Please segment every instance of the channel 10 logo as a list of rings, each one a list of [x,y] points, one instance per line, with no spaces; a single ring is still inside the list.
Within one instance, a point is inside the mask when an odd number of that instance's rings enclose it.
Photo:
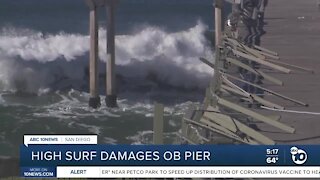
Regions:
[[[296,147],[292,147],[290,150],[291,155],[292,159],[295,164],[300,165],[304,164],[307,160],[308,157],[306,151],[303,150]]]

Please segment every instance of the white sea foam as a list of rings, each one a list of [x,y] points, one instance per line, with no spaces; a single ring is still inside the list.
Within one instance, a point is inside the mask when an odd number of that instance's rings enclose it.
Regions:
[[[2,55],[6,55],[8,57],[14,57],[18,56],[25,60],[35,60],[43,62],[53,61],[61,57],[65,58],[67,60],[72,60],[79,56],[83,55],[88,50],[89,46],[89,37],[77,34],[69,34],[61,33],[54,35],[45,35],[41,32],[21,30],[15,29],[3,29],[0,38],[0,51]]]
[[[99,135],[101,134],[101,128],[97,126],[93,125],[90,125],[82,123],[76,123],[75,125],[79,127],[85,128],[86,129],[91,133]]]
[[[52,90],[49,88],[39,88],[37,95],[39,96],[46,95]]]
[[[114,139],[109,137],[103,137],[103,143],[106,144],[110,144],[114,145],[117,144],[117,140]]]
[[[30,93],[37,93],[41,91],[41,89],[47,89],[42,86],[43,85],[44,85],[47,80],[47,72],[46,72],[42,70],[37,70],[37,71],[31,66],[26,66],[23,64],[19,63],[14,59],[6,57],[4,57],[0,49],[0,90],[11,91],[17,91],[19,90]]]
[[[3,29],[0,33],[0,89],[11,90],[22,90],[37,93],[40,88],[45,89],[51,86],[58,86],[54,88],[62,88],[78,86],[83,82],[83,70],[87,64],[87,58],[82,58],[88,53],[89,47],[89,35],[60,33],[58,34],[46,34],[32,30]],[[125,77],[145,77],[151,74],[156,76],[160,80],[172,85],[188,87],[205,87],[212,72],[213,71],[197,59],[201,56],[212,57],[209,45],[203,34],[207,27],[200,22],[192,28],[182,31],[173,33],[169,33],[157,27],[147,27],[136,34],[120,35],[116,36],[116,63],[119,67],[117,71]],[[106,44],[105,40],[106,32],[104,29],[100,29],[100,41],[99,45],[100,49],[99,54],[102,61],[106,60]]]
[[[144,130],[146,131],[138,131],[135,135],[127,137],[126,139],[131,141],[131,144],[138,144],[136,145],[145,144],[153,144],[153,131],[149,130]],[[176,137],[176,132],[169,132],[167,133],[163,133],[164,140],[169,142],[174,143],[174,141],[177,136]]]
[[[136,133],[138,134],[131,136],[130,136],[125,139],[131,140],[132,142],[132,144],[150,144],[152,143],[152,139],[153,131],[149,130],[145,131],[140,131]]]

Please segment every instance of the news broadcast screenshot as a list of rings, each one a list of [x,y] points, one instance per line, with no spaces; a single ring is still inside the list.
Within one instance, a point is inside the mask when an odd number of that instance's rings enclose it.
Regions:
[[[320,0],[23,0],[0,0],[0,180],[57,179],[231,179],[249,180],[256,179],[320,179]]]

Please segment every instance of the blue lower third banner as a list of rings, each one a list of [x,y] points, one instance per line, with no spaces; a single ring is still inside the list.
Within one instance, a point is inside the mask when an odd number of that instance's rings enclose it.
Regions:
[[[298,145],[260,146],[238,145],[30,145],[28,146],[22,145],[20,151],[20,155],[21,177],[29,177],[90,178],[158,178],[162,177],[167,178],[183,177],[188,178],[263,178],[320,178],[320,146],[316,145],[308,145],[310,146]]]

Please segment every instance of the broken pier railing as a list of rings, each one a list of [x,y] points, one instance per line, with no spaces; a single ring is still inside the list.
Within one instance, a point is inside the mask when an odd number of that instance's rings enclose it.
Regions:
[[[299,100],[281,94],[253,82],[244,77],[238,72],[239,68],[275,85],[284,86],[285,82],[272,76],[268,73],[264,72],[262,67],[286,74],[290,74],[294,70],[299,70],[313,73],[313,71],[309,69],[281,62],[279,54],[275,52],[259,46],[254,45],[249,47],[242,42],[236,37],[222,31],[222,26],[221,15],[223,0],[215,0],[215,34],[216,40],[215,57],[215,61],[204,58],[199,59],[213,69],[214,75],[211,81],[210,85],[207,89],[204,101],[200,106],[194,105],[190,106],[182,119],[181,131],[179,135],[183,143],[192,144],[212,144],[227,143],[252,144],[250,145],[261,144],[272,145],[277,143],[259,131],[258,123],[264,123],[274,128],[289,134],[295,133],[295,129],[289,125],[280,122],[281,116],[269,115],[261,114],[258,110],[262,105],[269,108],[282,110],[286,107],[266,99],[262,95],[248,90],[251,88],[257,89],[263,94],[268,94],[300,106],[308,106],[308,104]],[[159,141],[163,129],[157,129],[156,125],[162,122],[161,114],[156,110],[154,131],[155,143],[164,141]],[[156,109],[162,107],[156,104]],[[253,66],[250,64],[256,64],[257,66]],[[243,85],[249,88],[243,88]]]

